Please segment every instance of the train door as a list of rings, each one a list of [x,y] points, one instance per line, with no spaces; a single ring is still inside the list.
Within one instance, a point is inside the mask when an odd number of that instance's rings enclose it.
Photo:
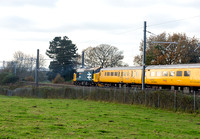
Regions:
[[[123,83],[123,74],[124,74],[122,70],[120,70],[119,73],[120,79],[120,83]]]
[[[130,72],[131,76],[130,74],[130,80],[132,84],[135,84],[136,71],[134,70],[130,71],[131,73]]]
[[[183,76],[182,78],[183,74],[183,71],[176,71],[175,75],[176,73],[175,77],[176,75],[175,79],[177,80],[175,80],[177,83],[177,85],[182,85],[183,81]]]
[[[130,76],[131,74],[129,70],[126,70],[124,71],[123,82],[129,84],[131,83]]]

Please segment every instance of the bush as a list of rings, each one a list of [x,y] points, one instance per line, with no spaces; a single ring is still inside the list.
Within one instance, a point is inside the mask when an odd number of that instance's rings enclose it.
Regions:
[[[13,73],[4,72],[0,74],[0,84],[7,84],[16,83],[19,79],[19,77],[12,74]]]
[[[55,83],[64,83],[65,81],[63,77],[62,78],[60,74],[57,74],[57,76],[55,78],[52,82]]]
[[[28,76],[27,78],[26,76],[24,80],[27,81],[33,82],[34,80],[35,79],[31,76]]]

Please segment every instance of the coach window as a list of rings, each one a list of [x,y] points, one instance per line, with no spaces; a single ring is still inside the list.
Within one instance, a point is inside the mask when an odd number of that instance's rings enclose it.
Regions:
[[[105,75],[106,77],[106,73],[105,71]]]
[[[170,71],[169,74],[169,76],[175,76],[175,71]]]
[[[182,71],[177,71],[176,74],[176,76],[182,76]]]
[[[190,71],[184,71],[184,76],[190,76]]]
[[[161,72],[159,70],[157,73],[157,76],[161,76]]]
[[[115,72],[115,76],[117,76],[117,72]]]
[[[131,71],[131,77],[133,77],[133,71]]]
[[[124,76],[126,76],[126,72],[124,72]]]
[[[113,76],[113,74],[115,73],[111,72],[111,76]]]
[[[151,76],[155,76],[155,72],[151,72],[150,74]]]
[[[118,72],[118,76],[120,76],[120,72]]]
[[[109,76],[109,72],[107,72],[107,76]]]
[[[136,76],[139,76],[138,72],[136,72]]]
[[[127,72],[127,76],[129,76],[129,72]]]
[[[163,71],[163,76],[168,76],[168,71]]]
[[[121,72],[121,76],[123,76],[123,72]]]

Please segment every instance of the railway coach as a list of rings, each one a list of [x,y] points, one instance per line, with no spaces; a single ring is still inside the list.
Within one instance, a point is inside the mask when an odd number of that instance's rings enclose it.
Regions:
[[[147,66],[145,70],[145,84],[151,86],[158,86],[164,88],[170,88],[173,86],[176,90],[179,86],[182,90],[183,88],[184,87],[188,87],[192,89],[197,90],[200,88],[200,64],[179,64],[177,65],[157,65]],[[117,85],[121,84],[122,85],[126,84],[127,86],[136,85],[140,85],[142,82],[142,68],[143,67],[140,66],[136,67],[123,67],[109,68],[105,68],[101,69],[100,73],[99,82],[102,84],[106,84]]]
[[[162,88],[169,88],[174,87],[176,90],[177,88],[184,89],[182,88],[187,87],[190,89],[196,90],[200,89],[200,64],[178,64],[176,65],[156,65],[146,66],[145,73],[145,84],[149,86],[154,86]],[[134,66],[132,67],[125,67],[103,68],[97,68],[98,70],[93,69],[92,75],[93,81],[92,79],[92,84],[105,85],[115,86],[124,85],[128,86],[137,85],[141,85],[142,81],[142,67],[140,66]],[[78,70],[77,74],[79,77],[80,73]],[[77,82],[78,81],[80,77],[76,78]],[[84,71],[87,72],[87,70]]]

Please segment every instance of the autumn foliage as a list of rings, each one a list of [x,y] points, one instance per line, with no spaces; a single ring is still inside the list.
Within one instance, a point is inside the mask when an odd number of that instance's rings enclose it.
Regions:
[[[57,82],[57,84],[60,83],[64,83],[65,81],[63,77],[62,78],[60,74],[57,74],[57,75],[53,81],[52,82],[56,84]]]
[[[198,46],[199,41],[194,37],[192,38],[187,37],[186,34],[182,33],[166,34],[165,32],[156,36],[151,36],[147,39],[146,50],[146,62],[145,60],[146,65],[157,65],[176,64],[183,64],[194,63],[198,63],[200,62],[199,55],[200,49],[195,49],[199,47]],[[134,63],[137,64],[141,65],[142,64],[143,50],[143,42],[140,43],[140,48],[141,54],[134,57]],[[178,44],[172,44],[168,43],[162,44],[164,43],[154,43],[156,42],[175,42]]]

